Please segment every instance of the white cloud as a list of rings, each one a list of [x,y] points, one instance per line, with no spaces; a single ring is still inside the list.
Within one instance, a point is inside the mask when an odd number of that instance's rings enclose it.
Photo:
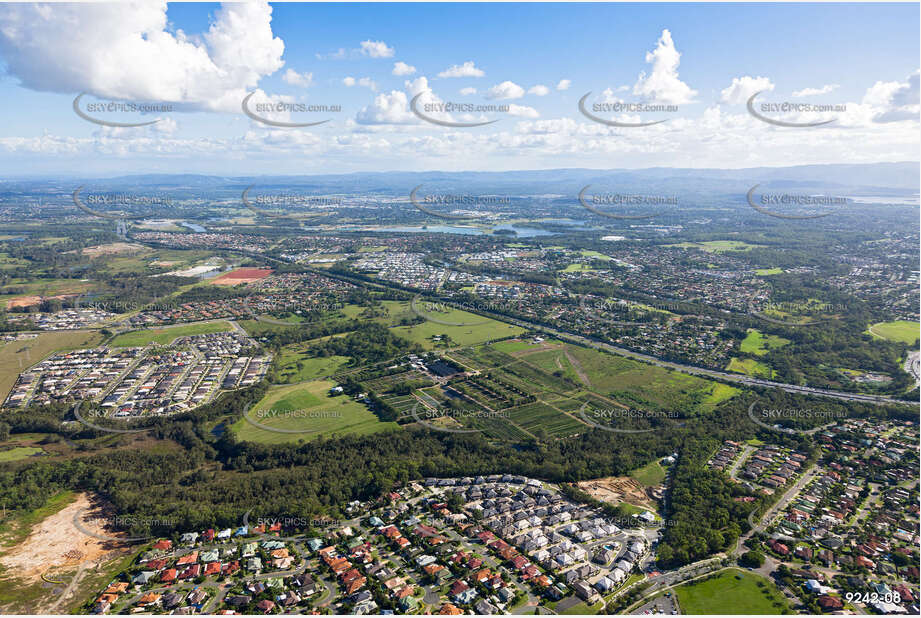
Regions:
[[[401,61],[397,61],[394,65],[392,72],[393,75],[400,76],[410,75],[416,73],[416,67],[407,64]]]
[[[473,95],[477,93],[477,89],[474,87],[467,87],[460,89],[460,91],[459,91],[461,95],[468,96]]]
[[[683,104],[692,102],[697,93],[685,83],[679,79],[678,70],[681,55],[676,49],[670,31],[665,28],[657,42],[656,49],[646,54],[646,62],[653,65],[650,73],[642,72],[633,88],[633,94],[641,96],[650,101],[672,104]]]
[[[571,85],[571,80],[567,79],[563,79],[556,85],[556,90],[560,91],[564,91],[569,89]]]
[[[361,54],[374,58],[389,58],[394,56],[394,48],[390,47],[383,41],[375,41],[367,40],[360,43],[360,50]]]
[[[908,120],[917,120],[921,109],[921,95],[919,91],[919,72],[915,72],[903,82],[886,82],[878,81],[868,89],[863,98],[863,103],[872,107],[874,112],[873,121],[879,123],[887,123]]]
[[[509,104],[509,109],[508,113],[511,115],[527,118],[538,118],[540,115],[537,110],[531,107],[514,104]]]
[[[775,86],[768,77],[758,77],[744,76],[734,78],[729,86],[721,91],[720,102],[734,105],[746,103],[751,96],[758,92],[767,90],[773,91]]]
[[[309,72],[299,73],[290,68],[283,74],[282,79],[287,83],[296,86],[307,88],[312,84],[313,78],[313,74]]]
[[[507,80],[488,89],[486,94],[486,98],[491,99],[499,99],[501,100],[521,98],[525,94],[525,90],[520,86],[512,82]]]
[[[418,120],[409,108],[407,94],[402,91],[394,90],[389,93],[380,93],[376,95],[372,104],[361,109],[357,114],[355,120],[360,124],[376,125],[381,124],[416,124]]]
[[[438,74],[438,78],[451,78],[474,77],[481,77],[485,75],[485,72],[475,66],[474,61],[468,61],[460,65],[454,65]]]
[[[827,84],[819,88],[805,88],[801,90],[795,91],[792,94],[793,97],[797,97],[816,96],[829,93],[840,87],[838,84]]]
[[[373,91],[377,91],[377,85],[370,77],[362,77],[356,80],[356,78],[349,76],[342,79],[343,84],[348,87],[360,86],[369,88]]]
[[[283,68],[284,42],[272,34],[271,23],[272,8],[266,3],[225,4],[215,12],[208,31],[200,36],[189,36],[181,30],[168,30],[166,2],[139,2],[130,4],[63,4],[52,7],[39,4],[8,4],[0,7],[0,52],[9,73],[19,79],[22,85],[33,90],[68,93],[85,92],[110,99],[172,102],[196,109],[239,111],[240,101],[262,78]]]
[[[537,96],[546,96],[550,91],[548,87],[544,85],[535,85],[528,90],[528,94],[533,94]]]
[[[333,52],[326,54],[321,54],[319,53],[315,54],[316,58],[320,60],[326,60],[330,59],[335,60],[339,60],[343,59],[347,57],[348,53],[345,48],[340,48]]]

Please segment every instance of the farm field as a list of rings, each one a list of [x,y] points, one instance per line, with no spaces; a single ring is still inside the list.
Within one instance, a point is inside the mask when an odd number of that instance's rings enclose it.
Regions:
[[[756,329],[749,329],[746,337],[740,344],[740,352],[762,356],[766,354],[769,350],[782,347],[790,343],[790,340],[778,336],[762,333]]]
[[[570,416],[554,409],[544,403],[538,402],[508,410],[509,418],[516,424],[533,434],[541,430],[549,437],[561,437],[573,435],[583,432],[588,428],[585,424],[576,420]]]
[[[65,350],[94,347],[102,341],[103,337],[97,333],[89,331],[68,331],[39,333],[34,338],[11,341],[0,345],[0,398],[5,399],[21,371],[39,362],[54,352]]]
[[[783,596],[769,580],[737,569],[730,569],[711,579],[679,586],[675,589],[683,614],[715,614],[719,615],[738,614],[748,615],[757,614],[781,614],[787,606]],[[763,587],[758,586],[758,582],[763,583]]]
[[[153,343],[164,345],[168,344],[179,337],[232,331],[231,323],[224,321],[217,322],[208,322],[156,329],[151,328],[142,330],[124,333],[116,336],[109,344],[114,347],[135,347],[147,345]]]
[[[248,416],[256,422],[275,429],[293,430],[297,433],[281,433],[258,427],[244,419],[237,421],[231,428],[241,440],[271,444],[309,440],[315,437],[336,434],[364,435],[400,427],[394,422],[381,422],[368,408],[344,395],[330,396],[328,391],[336,385],[333,381],[318,380],[309,383],[276,387],[271,388],[263,399],[248,412]]]
[[[868,328],[868,332],[872,335],[892,341],[898,341],[906,343],[910,345],[915,343],[919,339],[921,328],[918,323],[907,321],[893,321],[873,324]]]

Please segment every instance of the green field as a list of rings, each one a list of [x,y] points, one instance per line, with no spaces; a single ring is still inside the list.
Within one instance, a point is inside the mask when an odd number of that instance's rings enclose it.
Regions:
[[[733,357],[730,361],[725,370],[765,379],[771,379],[775,376],[773,369],[763,363],[753,359],[741,359]]]
[[[520,335],[526,331],[519,327],[460,310],[449,308],[442,310],[435,310],[423,303],[417,303],[417,311],[424,317],[430,317],[441,322],[452,322],[463,326],[444,324],[429,320],[423,323],[411,326],[398,326],[391,329],[395,334],[430,349],[436,347],[431,338],[438,335],[447,335],[454,344],[464,346],[473,345],[491,340]],[[390,307],[391,315],[402,312],[403,307]],[[409,303],[401,303],[410,312]],[[415,313],[410,314],[415,317]]]
[[[282,349],[279,361],[279,375],[283,383],[296,383],[332,375],[343,368],[349,361],[348,357],[334,355],[327,357],[311,357],[296,349],[300,346],[286,346]]]
[[[118,335],[109,344],[114,347],[138,347],[153,343],[164,345],[168,344],[178,337],[232,331],[231,323],[224,321],[218,322],[208,322],[172,327],[156,329],[147,329],[129,332]]]
[[[265,397],[248,412],[248,416],[259,424],[279,429],[298,430],[297,433],[281,433],[257,427],[243,418],[230,427],[241,440],[269,443],[295,442],[333,434],[365,435],[400,427],[394,422],[382,422],[365,406],[344,395],[330,396],[328,391],[336,385],[333,381],[319,380],[310,383],[274,387],[269,390]]]
[[[675,589],[683,614],[714,614],[718,615],[739,614],[745,615],[760,614],[782,614],[787,607],[783,596],[772,582],[762,577],[736,569],[731,569],[721,573],[712,579],[683,585]],[[762,588],[757,583],[763,583]]]
[[[691,414],[712,412],[717,405],[735,395],[739,391],[731,386],[718,384],[705,379],[645,364],[633,360],[570,344],[567,349],[580,365],[582,373],[589,379],[592,389],[628,405],[652,409],[672,410],[679,409]],[[558,354],[557,350],[530,355],[526,358],[532,363],[542,355]]]
[[[0,450],[0,463],[15,461],[25,458],[44,451],[40,448],[36,447],[16,447],[6,450]]]
[[[892,341],[896,341],[903,342],[910,345],[915,343],[921,335],[921,327],[917,322],[903,321],[894,321],[892,322],[883,322],[874,324],[869,327],[868,332],[873,335]]]
[[[666,246],[670,247],[685,248],[695,248],[710,253],[719,253],[727,251],[745,251],[764,246],[760,245],[750,244],[742,241],[730,240],[717,240],[719,241],[691,242],[685,242]]]
[[[666,470],[660,465],[658,461],[654,461],[645,466],[629,473],[629,476],[641,484],[648,487],[661,484],[666,479]]]
[[[783,270],[779,267],[770,268],[756,269],[754,274],[761,276],[767,276],[771,275],[782,274]]]
[[[751,354],[758,356],[763,356],[771,349],[779,348],[790,343],[790,340],[774,335],[766,335],[755,329],[749,329],[746,338],[740,343],[740,352]]]

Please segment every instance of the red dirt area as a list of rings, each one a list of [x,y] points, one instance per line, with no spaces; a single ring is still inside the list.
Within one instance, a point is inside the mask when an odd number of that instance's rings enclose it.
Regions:
[[[216,285],[235,285],[255,282],[267,277],[273,272],[272,269],[246,268],[242,268],[223,274],[210,281]]]

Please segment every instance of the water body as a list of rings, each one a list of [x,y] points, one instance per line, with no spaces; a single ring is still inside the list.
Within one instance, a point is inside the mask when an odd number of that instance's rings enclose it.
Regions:
[[[424,228],[420,226],[397,226],[382,228],[378,228],[366,231],[387,232],[412,233],[440,233],[470,235],[489,235],[490,231],[474,227],[443,225],[430,225]],[[553,232],[534,228],[520,227],[512,225],[500,225],[495,227],[496,230],[502,229],[515,231],[516,235],[509,235],[509,237],[528,238],[526,237],[545,236],[556,234]]]
[[[198,224],[181,221],[180,224],[190,229],[194,232],[203,233],[207,231],[206,228]]]

